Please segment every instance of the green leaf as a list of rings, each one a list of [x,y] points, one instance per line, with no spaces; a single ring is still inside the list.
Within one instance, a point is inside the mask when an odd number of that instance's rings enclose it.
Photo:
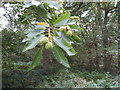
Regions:
[[[40,35],[40,36],[33,38],[27,42],[27,44],[24,50],[22,51],[24,52],[35,47],[40,41],[41,38],[45,36],[44,35]]]
[[[62,21],[67,19],[70,18],[70,14],[66,13],[67,14],[64,14],[56,20],[53,24],[55,25],[61,23]]]
[[[56,26],[61,26],[68,25],[68,23],[67,23],[69,19],[65,19],[67,20],[64,20],[56,24]]]
[[[69,26],[73,29],[78,29],[78,25],[71,25]]]
[[[23,43],[30,40],[31,39],[33,38],[31,37],[27,38],[24,38],[22,41]]]
[[[24,33],[28,34],[28,33],[36,31],[46,30],[45,29],[46,26],[42,25],[37,25],[35,26],[30,28],[24,31]]]
[[[43,46],[42,46],[37,53],[34,58],[34,60],[33,60],[31,65],[28,70],[29,71],[36,67],[42,58]]]
[[[76,23],[76,22],[71,21],[71,22],[66,23],[69,25],[77,24]]]
[[[77,25],[70,25],[71,29],[75,31],[80,31],[85,29],[81,28]]]
[[[34,31],[34,30],[33,26],[32,28],[30,28],[24,31],[25,35],[26,34],[30,32]]]
[[[85,30],[82,28],[78,28],[78,30]]]
[[[40,4],[42,5],[39,5],[38,8],[37,6],[35,11],[37,14],[37,18],[42,20],[43,19],[45,19],[46,21],[47,17],[47,12],[44,6],[45,5]],[[42,17],[43,18],[41,18],[41,17]]]
[[[63,38],[66,42],[67,40],[67,44],[68,42],[71,46],[72,42],[73,44],[74,42],[70,40],[68,36],[66,36],[66,34],[62,32],[57,32],[57,33],[60,38],[62,34],[62,40]]]
[[[33,38],[34,38],[38,35],[39,35],[44,32],[46,31],[43,30],[36,30],[33,32],[29,32],[31,33],[27,34],[27,38],[25,38],[21,41],[24,42],[28,41]]]
[[[58,62],[68,68],[70,68],[67,58],[65,57],[63,52],[59,47],[55,46],[56,47],[53,47],[52,51],[54,56]]]
[[[30,15],[26,17],[21,21],[23,22],[31,18],[33,16],[31,15]]]
[[[71,36],[72,40],[73,41],[79,43],[80,43],[80,39],[81,41],[80,37],[75,34],[74,34]]]
[[[67,49],[68,49],[72,48],[70,44],[65,41],[65,40],[55,36],[53,36],[53,39],[56,44],[62,48]]]
[[[27,37],[36,37],[34,36],[39,35],[45,31],[43,30],[34,30],[34,31],[29,33],[28,35],[27,33]]]
[[[72,56],[76,54],[78,52],[75,52],[72,46],[66,41],[65,40],[55,36],[54,35],[53,39],[56,44],[60,47],[70,56]]]

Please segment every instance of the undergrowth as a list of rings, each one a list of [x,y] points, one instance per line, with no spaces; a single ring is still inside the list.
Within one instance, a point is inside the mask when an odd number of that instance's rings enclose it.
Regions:
[[[115,76],[108,73],[101,72],[95,71],[90,72],[86,71],[82,72],[77,70],[74,70],[74,72],[68,69],[62,69],[55,73],[50,74],[45,72],[44,70],[37,69],[29,72],[23,71],[17,70],[19,71],[14,71],[10,73],[10,71],[6,72],[4,70],[3,75],[3,88],[35,88],[118,88],[118,77],[120,77],[120,75]],[[7,74],[8,73],[10,74]]]

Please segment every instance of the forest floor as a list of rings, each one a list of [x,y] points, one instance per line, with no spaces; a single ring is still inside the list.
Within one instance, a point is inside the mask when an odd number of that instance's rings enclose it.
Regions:
[[[118,87],[120,88],[118,84],[120,75],[112,75],[109,73],[100,72],[96,71],[89,72],[87,71],[72,70],[66,69],[65,68],[53,73],[49,74],[39,69],[30,71],[31,72],[27,72],[23,70],[22,71],[18,70],[15,70],[11,72],[9,71],[3,72],[3,87],[6,88],[38,88],[118,88]],[[10,74],[7,74],[8,73]]]

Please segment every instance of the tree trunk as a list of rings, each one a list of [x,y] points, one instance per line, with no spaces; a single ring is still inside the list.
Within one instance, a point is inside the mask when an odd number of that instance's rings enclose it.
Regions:
[[[50,61],[50,54],[51,54],[49,50],[44,50],[43,53],[43,60],[42,58],[43,69],[47,70],[51,62]]]
[[[103,44],[103,48],[104,48],[103,52],[103,56],[104,68],[103,68],[105,72],[108,72],[110,67],[111,67],[111,66],[107,64],[111,63],[109,60],[108,56],[109,54],[107,48],[108,50],[108,31],[107,27],[108,17],[108,8],[104,2],[105,9],[104,7],[105,12],[104,23],[102,31],[103,37],[102,36]]]
[[[99,70],[100,68],[99,64],[100,60],[98,50],[98,45],[97,36],[97,32],[101,30],[101,28],[100,28],[102,23],[101,12],[100,7],[100,3],[101,2],[97,3],[97,14],[95,22],[96,20],[96,27],[92,27],[96,29],[94,31],[93,29],[94,42],[95,49],[96,53],[95,60],[96,69]]]
[[[118,21],[118,73],[120,73],[120,0],[117,5],[118,8],[117,9]]]

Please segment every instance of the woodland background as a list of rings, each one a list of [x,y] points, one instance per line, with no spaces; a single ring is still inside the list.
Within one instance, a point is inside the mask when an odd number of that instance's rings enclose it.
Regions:
[[[3,88],[20,88],[18,87],[25,88],[118,88],[119,80],[119,72],[120,74],[119,65],[120,63],[118,53],[120,46],[118,43],[120,40],[120,36],[119,38],[120,32],[120,2],[118,2],[116,6],[113,2],[95,2],[97,3],[91,2],[64,2],[63,6],[65,10],[67,10],[74,16],[79,16],[80,18],[80,27],[84,29],[83,30],[77,34],[81,37],[80,45],[74,45],[76,51],[78,52],[77,55],[71,57],[66,55],[66,57],[68,57],[71,68],[69,69],[66,68],[55,61],[54,58],[49,58],[51,59],[45,58],[42,62],[43,66],[39,66],[35,68],[35,69],[28,72],[26,72],[26,71],[30,64],[37,49],[37,47],[34,49],[23,53],[22,51],[23,49],[24,43],[21,42],[25,36],[23,32],[26,27],[29,27],[30,23],[29,23],[31,19],[28,20],[23,18],[28,17],[29,17],[24,11],[24,13],[20,11],[20,7],[11,6],[12,9],[10,10],[5,7],[4,8],[6,11],[5,16],[9,22],[9,27],[8,27],[1,31],[2,35],[2,62],[3,66],[2,67],[3,71],[2,69],[3,76],[2,74],[3,83],[2,81]],[[17,12],[24,14],[23,17],[22,17],[18,20],[14,17]],[[21,21],[24,19],[23,24],[25,25],[23,26],[21,25]],[[47,51],[45,55],[49,54],[47,53]],[[18,28],[15,30],[13,29]]]

